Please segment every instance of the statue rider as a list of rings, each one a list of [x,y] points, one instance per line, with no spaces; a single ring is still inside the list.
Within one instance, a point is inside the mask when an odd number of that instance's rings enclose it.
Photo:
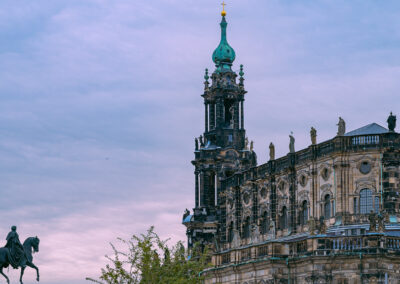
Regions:
[[[9,249],[10,254],[9,255],[11,259],[9,259],[10,264],[11,264],[14,269],[17,269],[20,264],[22,257],[24,254],[24,250],[23,246],[20,241],[18,233],[16,231],[17,227],[16,226],[12,226],[11,228],[11,232],[9,232],[6,238],[7,242],[5,247]]]

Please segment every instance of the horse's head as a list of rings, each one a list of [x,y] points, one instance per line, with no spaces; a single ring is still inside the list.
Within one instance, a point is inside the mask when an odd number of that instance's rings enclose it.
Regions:
[[[37,236],[33,238],[32,242],[32,246],[34,250],[34,252],[39,252],[39,245],[40,241],[38,237]]]
[[[37,236],[35,237],[30,237],[26,239],[23,245],[24,247],[30,251],[33,249],[33,252],[39,252],[39,245],[40,241],[38,237]]]

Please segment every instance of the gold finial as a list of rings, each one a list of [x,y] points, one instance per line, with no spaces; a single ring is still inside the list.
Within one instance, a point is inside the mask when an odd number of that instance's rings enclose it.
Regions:
[[[225,8],[224,10],[226,3],[225,5],[224,0],[221,5],[223,6],[223,9],[221,13],[221,16],[226,16],[226,13]]]

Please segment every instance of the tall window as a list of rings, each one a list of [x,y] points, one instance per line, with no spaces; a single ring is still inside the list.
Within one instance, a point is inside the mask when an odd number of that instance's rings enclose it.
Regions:
[[[250,236],[250,217],[247,217],[245,221],[244,227],[243,230],[243,238],[249,238]]]
[[[280,227],[281,229],[285,229],[289,226],[288,225],[287,210],[285,206],[284,208],[283,206],[280,218]]]
[[[379,213],[379,204],[380,200],[378,196],[376,196],[375,199],[374,210],[375,208],[375,213]]]
[[[303,201],[301,209],[301,213],[300,220],[301,225],[303,225],[307,224],[308,218],[308,204],[306,200],[304,201]]]
[[[231,222],[228,229],[228,241],[231,242],[233,241],[233,222]]]
[[[265,211],[262,216],[261,231],[262,234],[266,234],[269,230],[269,219],[267,211]]]
[[[329,194],[327,194],[324,199],[324,215],[325,219],[327,219],[331,218],[331,198]]]
[[[369,212],[373,210],[373,205],[372,190],[368,189],[364,189],[360,191],[360,213],[362,214],[366,214],[371,213]]]

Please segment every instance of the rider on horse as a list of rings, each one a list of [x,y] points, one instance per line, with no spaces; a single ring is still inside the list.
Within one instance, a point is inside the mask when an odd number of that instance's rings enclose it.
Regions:
[[[6,241],[7,239],[7,243],[5,247],[8,248],[9,252],[9,261],[13,268],[16,269],[21,265],[21,261],[23,258],[25,252],[23,246],[20,241],[18,233],[16,231],[17,227],[12,225],[11,230],[11,231],[7,236]]]

